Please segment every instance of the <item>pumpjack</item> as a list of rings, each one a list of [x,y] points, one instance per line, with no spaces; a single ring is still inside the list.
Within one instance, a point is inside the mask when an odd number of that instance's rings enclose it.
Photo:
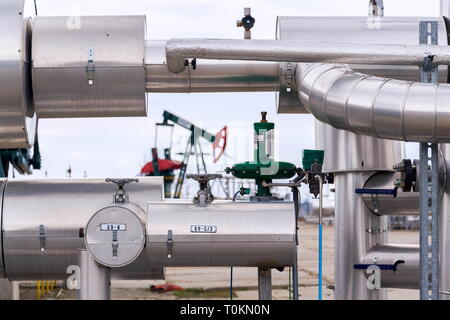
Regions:
[[[168,111],[164,111],[163,116],[163,121],[156,124],[155,146],[152,150],[152,161],[147,163],[141,170],[141,175],[152,176],[164,176],[164,193],[166,198],[172,197],[171,190],[175,177],[174,170],[180,169],[174,192],[173,198],[180,198],[182,187],[185,181],[188,163],[191,155],[195,155],[197,169],[197,173],[207,173],[206,164],[200,141],[201,137],[212,144],[213,154],[213,162],[217,163],[225,152],[227,141],[227,126],[225,126],[215,135]],[[171,147],[164,149],[164,159],[158,158],[158,151],[156,147],[157,135],[158,127],[165,126],[172,127],[176,125],[180,126],[190,131],[190,136],[187,142],[182,162],[171,159]]]

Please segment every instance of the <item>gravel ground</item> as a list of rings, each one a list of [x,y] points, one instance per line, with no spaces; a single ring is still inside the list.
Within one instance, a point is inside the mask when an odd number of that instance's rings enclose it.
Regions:
[[[162,281],[112,281],[112,299],[153,299],[157,300],[174,299],[225,299],[229,297],[230,268],[166,268],[166,279]],[[301,299],[317,299],[317,226],[310,224],[301,224],[299,235],[299,293]],[[323,234],[323,271],[324,275],[323,282],[326,287],[323,292],[325,299],[333,299],[333,291],[327,287],[333,285],[334,243],[334,230],[332,226],[325,226]],[[257,299],[257,270],[253,268],[234,268],[233,284],[235,288],[235,299]],[[287,268],[282,272],[272,270],[273,299],[289,299],[288,287],[289,279],[289,272]],[[419,240],[419,235],[418,231],[401,230],[389,231],[389,243],[404,244],[417,244]],[[164,283],[176,284],[187,290],[182,294],[166,293],[158,294],[149,290],[150,285]],[[419,290],[399,290],[389,289],[388,294],[388,299],[419,299]],[[54,291],[46,294],[42,299],[76,299],[76,292],[72,290],[65,290],[57,287]],[[20,299],[36,299],[35,283],[21,283]],[[62,283],[58,283],[60,287]]]

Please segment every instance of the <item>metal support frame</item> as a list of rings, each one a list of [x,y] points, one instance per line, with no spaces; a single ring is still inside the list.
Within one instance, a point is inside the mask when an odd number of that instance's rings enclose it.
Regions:
[[[438,144],[434,143],[420,143],[419,181],[420,203],[420,298],[423,300],[437,300],[439,297],[439,281],[438,276],[439,272],[438,249],[438,218],[439,212],[438,208],[439,204],[439,169],[438,160],[439,154]],[[437,22],[425,21],[420,22],[420,44],[437,45],[438,41]],[[420,78],[422,83],[438,83],[438,74],[437,67],[432,64],[433,57],[426,57],[423,65],[420,70]]]
[[[272,300],[272,287],[271,270],[270,268],[260,267],[258,269],[258,288],[259,300]]]
[[[91,256],[87,250],[84,249],[79,251],[80,279],[81,281],[78,293],[78,300],[110,300],[111,284],[111,280],[110,269],[99,265]]]

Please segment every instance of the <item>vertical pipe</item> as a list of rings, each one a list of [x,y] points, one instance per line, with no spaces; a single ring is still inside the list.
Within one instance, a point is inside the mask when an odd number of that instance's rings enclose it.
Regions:
[[[292,269],[293,270],[292,275],[293,294],[293,300],[299,300],[299,291],[298,286],[299,288],[298,273],[298,258],[297,249],[296,247],[295,258],[294,263]]]
[[[318,237],[319,241],[318,248],[318,300],[322,300],[322,291],[323,287],[322,278],[323,278],[322,271],[322,259],[323,261],[322,254],[322,250],[323,242],[322,244],[323,234],[323,220],[322,222],[323,216],[323,180],[321,176],[317,175],[315,178],[319,180],[319,191],[320,195],[319,202],[319,214]]]
[[[12,287],[13,292],[12,296],[12,300],[20,300],[20,286],[18,281],[14,281],[15,282],[12,282],[13,289]]]
[[[110,300],[110,281],[111,277],[109,269],[101,266],[93,259],[87,250],[79,250],[79,264],[81,271],[81,287],[78,293],[78,298],[81,300]]]
[[[268,268],[259,267],[258,270],[258,286],[259,300],[272,300],[272,293],[271,274],[271,270],[272,269]]]
[[[334,266],[335,294],[335,299],[342,300],[369,300],[386,299],[387,289],[370,290],[367,284],[367,280],[363,272],[354,269],[354,265],[361,263],[362,259],[374,245],[387,243],[387,217],[380,217],[371,213],[360,196],[355,193],[355,189],[361,188],[372,175],[379,171],[392,170],[393,165],[401,161],[401,143],[397,142],[356,135],[352,133],[336,129],[328,125],[316,121],[316,149],[325,150],[323,172],[333,172],[335,176],[335,262]]]
[[[438,148],[437,144],[420,143],[420,178],[419,182],[420,188],[420,296],[421,300],[437,300],[439,296],[438,269],[438,201],[439,187]]]

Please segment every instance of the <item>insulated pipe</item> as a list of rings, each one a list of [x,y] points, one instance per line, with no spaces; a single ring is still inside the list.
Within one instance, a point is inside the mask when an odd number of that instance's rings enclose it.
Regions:
[[[296,71],[296,78],[300,100],[311,113],[319,120],[339,129],[347,130],[360,135],[366,135],[384,139],[418,142],[428,142],[441,143],[450,142],[450,84],[427,84],[376,77],[356,72],[343,65],[327,64],[315,64],[303,67],[299,66]]]
[[[377,245],[371,249],[369,253],[365,255],[362,261],[362,266],[377,265],[381,270],[381,288],[419,289],[420,270],[419,247],[418,245]]]
[[[291,40],[231,40],[225,39],[221,40],[215,39],[171,39],[166,44],[167,65],[170,71],[177,73],[183,72],[186,68],[186,59],[191,58],[227,60],[242,60],[313,63],[319,62],[380,65],[421,65],[427,56],[434,56],[434,62],[438,65],[450,65],[450,48],[446,46],[402,45],[371,44],[306,42]]]
[[[272,92],[279,91],[280,85],[280,68],[278,63],[268,62],[238,61],[211,61],[203,60],[197,62],[195,68],[191,65],[185,68],[183,72],[175,74],[170,71],[167,66],[165,49],[166,41],[152,40],[148,40],[145,44],[145,69],[146,91],[150,93],[180,93],[203,92]]]

